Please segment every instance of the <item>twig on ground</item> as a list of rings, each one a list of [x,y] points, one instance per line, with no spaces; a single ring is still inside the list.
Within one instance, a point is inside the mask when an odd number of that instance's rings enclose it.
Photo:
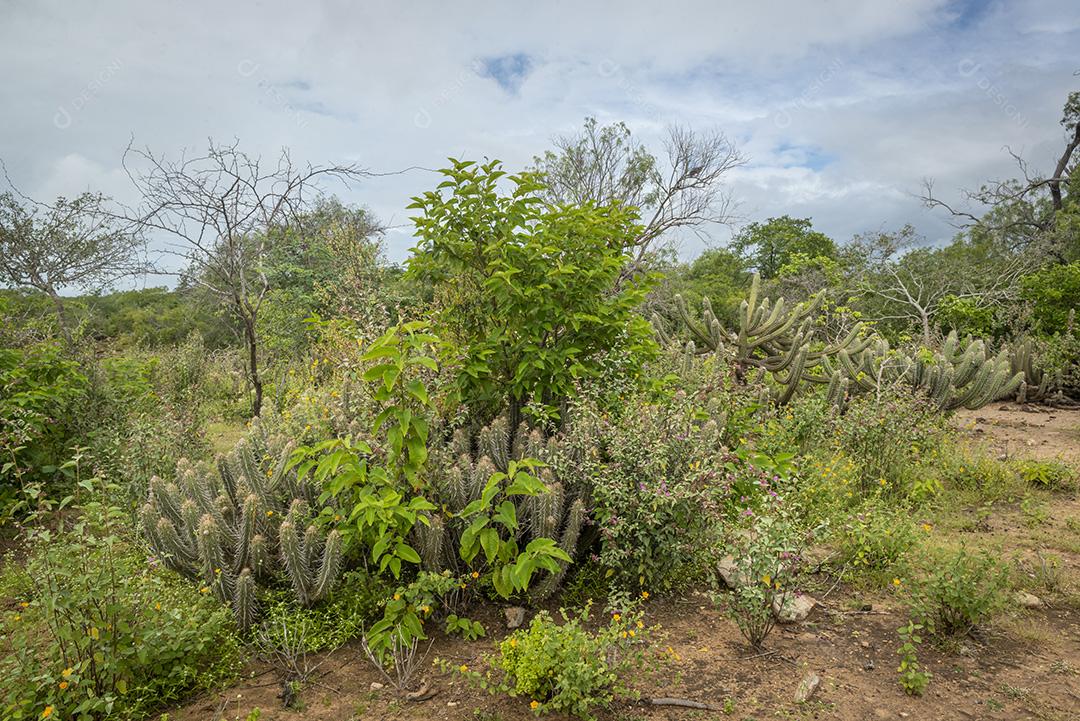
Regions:
[[[686,699],[662,697],[660,698],[651,698],[650,703],[655,706],[672,706],[686,708],[714,711],[724,711],[721,707],[710,704]]]

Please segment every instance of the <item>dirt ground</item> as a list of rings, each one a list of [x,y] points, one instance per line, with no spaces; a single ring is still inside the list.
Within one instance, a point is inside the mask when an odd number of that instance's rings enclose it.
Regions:
[[[997,509],[985,528],[970,533],[978,542],[1000,548],[1005,557],[1029,559],[1037,552],[1053,553],[1061,562],[1058,592],[1040,594],[1040,608],[1011,610],[973,638],[965,638],[945,650],[923,643],[919,662],[935,675],[922,699],[906,696],[897,683],[897,628],[907,620],[898,598],[887,592],[861,595],[822,574],[807,589],[820,603],[803,623],[778,628],[767,641],[767,654],[752,654],[736,629],[701,594],[648,602],[647,621],[663,628],[654,639],[658,662],[634,681],[644,700],[621,703],[599,715],[601,719],[834,719],[838,721],[897,719],[952,721],[956,719],[1076,721],[1080,714],[1080,502],[1074,493],[1055,495],[1037,528],[1016,504]],[[253,665],[246,680],[225,691],[207,695],[169,713],[169,721],[244,719],[257,706],[260,720],[348,721],[352,719],[465,719],[494,721],[532,718],[527,699],[492,697],[467,685],[460,677],[431,670],[424,681],[434,695],[421,702],[406,701],[387,688],[372,691],[372,683],[382,681],[354,645],[330,654],[302,695],[299,711],[283,709],[273,669]],[[1080,412],[993,407],[959,415],[957,422],[978,441],[1010,456],[1062,459],[1080,465]],[[489,629],[489,638],[472,644],[439,636],[429,655],[474,667],[504,631],[499,608],[488,608],[474,615]],[[820,687],[808,702],[798,705],[793,698],[800,681],[810,673],[820,676]],[[651,697],[675,697],[709,704],[710,710],[650,706]]]

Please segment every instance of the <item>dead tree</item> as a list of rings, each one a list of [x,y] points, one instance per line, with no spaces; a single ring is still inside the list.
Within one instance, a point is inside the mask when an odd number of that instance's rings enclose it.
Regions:
[[[221,146],[210,139],[206,153],[190,157],[184,153],[174,160],[129,146],[124,156],[124,168],[142,195],[142,204],[134,214],[136,222],[148,231],[166,236],[166,254],[180,257],[188,263],[187,277],[213,294],[239,322],[244,340],[246,372],[253,394],[252,415],[259,416],[264,390],[259,365],[258,317],[263,302],[271,288],[264,263],[273,244],[299,226],[312,201],[318,197],[320,181],[333,179],[346,183],[369,174],[354,165],[296,166],[285,148],[272,163],[238,150],[238,142]]]

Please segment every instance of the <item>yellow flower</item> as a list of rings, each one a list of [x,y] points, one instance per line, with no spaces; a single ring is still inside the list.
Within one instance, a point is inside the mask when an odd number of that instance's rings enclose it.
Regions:
[[[901,580],[899,578],[895,578],[891,581],[893,585],[898,587],[902,584]]]
[[[206,586],[204,586],[200,588],[200,593],[206,594],[209,593],[209,588]]]
[[[648,599],[650,594],[646,591],[642,591],[640,596],[644,599]]]
[[[478,571],[474,571],[470,574],[473,579],[477,579],[479,576],[480,575]]]
[[[69,677],[73,672],[73,668],[69,667],[62,671],[62,676],[65,678]]]
[[[768,586],[771,585],[772,581],[771,576],[767,574],[766,574],[761,579],[764,585]]]
[[[160,602],[156,603],[155,604],[155,610],[161,610],[161,606]]]
[[[459,671],[462,673],[467,673],[468,671],[468,666],[464,664],[463,664],[459,667]]]
[[[621,614],[617,613],[616,613],[614,614],[613,615],[613,621],[618,622],[621,620]]]
[[[532,700],[530,704],[530,708],[534,710],[538,708],[540,704],[537,700]]]
[[[430,607],[426,605],[425,605],[421,607],[421,610],[425,613],[429,613],[430,611]]]
[[[624,631],[620,633],[621,638],[626,638],[628,634],[626,633],[628,632]]]
[[[13,620],[17,622],[21,620],[21,615],[19,614],[15,614],[13,618]]]
[[[48,704],[43,711],[40,717],[41,719],[49,718],[52,714],[54,710],[54,707]]]
[[[99,632],[98,628],[94,627],[93,626],[90,630],[90,636],[96,641],[99,637]]]
[[[512,648],[516,648],[517,644],[517,637],[513,637],[509,640],[509,644]]]
[[[396,600],[400,600],[401,597],[400,594],[396,593],[394,594],[393,595],[393,600],[398,601]]]
[[[61,681],[58,685],[61,690],[63,690],[67,689],[69,685],[69,681]]]
[[[879,478],[879,484],[883,487],[885,487],[887,483],[885,478]]]
[[[634,637],[636,634],[636,632],[632,629],[628,631],[628,633],[630,637]]]
[[[274,515],[274,511],[273,510],[268,510],[266,513],[267,518],[268,517],[272,517]]]
[[[932,529],[932,525],[928,523],[922,523],[922,528],[925,532],[929,533]]]
[[[25,602],[20,602],[20,607],[25,608],[23,609],[28,608],[29,604],[30,603],[23,601]]]
[[[643,629],[644,625],[643,621],[639,620],[635,623],[638,629]]]

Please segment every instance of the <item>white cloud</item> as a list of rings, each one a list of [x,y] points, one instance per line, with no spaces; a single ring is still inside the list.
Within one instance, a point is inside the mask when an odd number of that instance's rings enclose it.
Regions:
[[[5,132],[0,138],[0,156],[21,188],[41,197],[95,187],[131,200],[118,162],[130,138],[166,154],[204,144],[207,137],[241,139],[245,149],[268,154],[287,144],[296,158],[313,162],[354,161],[378,171],[437,166],[448,156],[497,157],[518,168],[548,146],[551,135],[576,129],[587,114],[605,121],[624,120],[646,141],[658,142],[667,123],[722,128],[751,156],[751,165],[733,175],[733,187],[748,221],[785,213],[813,217],[816,226],[840,239],[863,229],[912,222],[934,241],[952,233],[942,218],[927,213],[912,196],[924,176],[935,176],[942,193],[1012,172],[1004,145],[1024,150],[1038,166],[1048,164],[1060,147],[1059,115],[1066,93],[1078,85],[1069,61],[1080,42],[1080,8],[1068,0],[1005,2],[916,0],[900,3],[833,2],[503,3],[372,2],[148,3],[111,1],[89,4],[0,0],[0,63],[10,69],[0,90]],[[408,198],[434,184],[429,173],[415,171],[371,180],[341,193],[347,200],[368,205],[386,222],[406,225]],[[513,56],[528,58],[508,86],[478,70],[479,60]],[[405,228],[387,236],[389,256],[402,260],[412,241]],[[683,253],[695,254],[701,242],[686,238]]]

